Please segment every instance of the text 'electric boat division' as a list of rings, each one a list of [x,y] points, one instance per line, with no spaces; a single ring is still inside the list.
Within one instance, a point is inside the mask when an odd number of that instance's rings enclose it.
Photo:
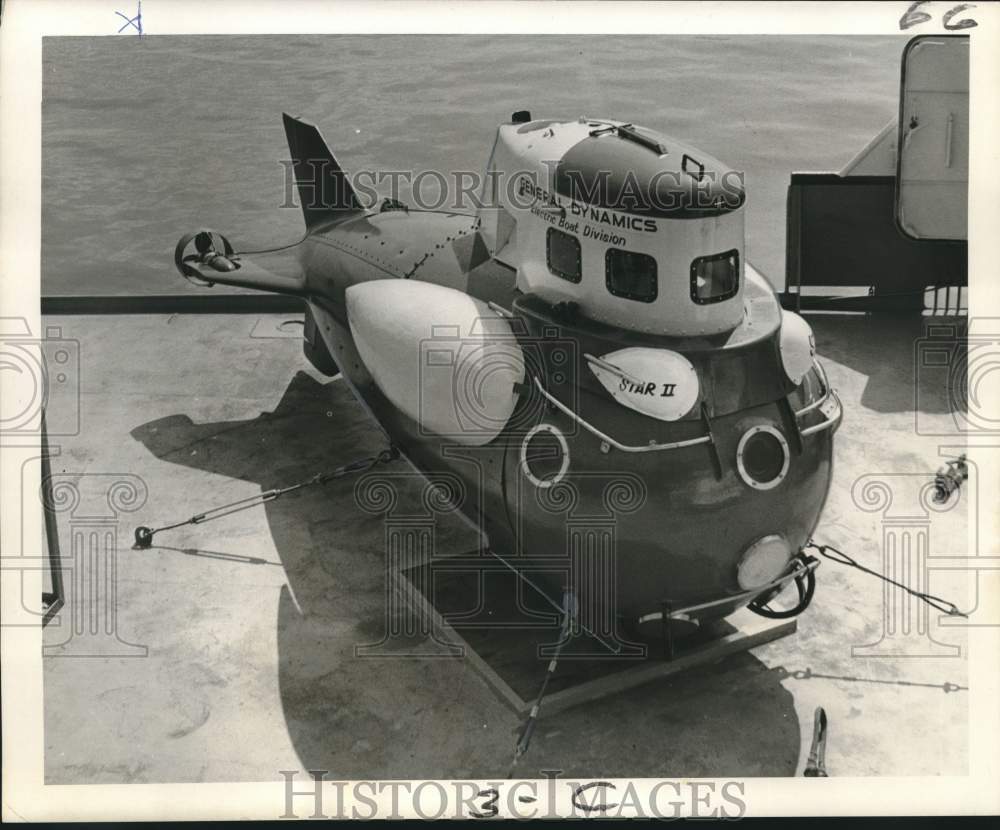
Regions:
[[[174,258],[183,275],[200,283],[239,286],[301,297],[306,304],[305,351],[313,365],[328,376],[340,373],[403,457],[428,477],[448,476],[457,508],[484,532],[489,552],[556,593],[569,585],[590,627],[635,633],[648,623],[680,632],[748,605],[764,615],[798,613],[813,594],[815,561],[801,553],[816,526],[830,485],[833,437],[843,411],[817,360],[811,328],[800,316],[782,309],[769,282],[745,260],[743,178],[712,157],[648,128],[605,119],[535,120],[522,111],[499,127],[476,214],[411,208],[393,200],[365,207],[313,124],[283,116],[306,226],[302,241],[271,253],[239,254],[222,235],[202,229],[181,238]],[[798,587],[798,606],[781,613],[766,604],[790,582]]]

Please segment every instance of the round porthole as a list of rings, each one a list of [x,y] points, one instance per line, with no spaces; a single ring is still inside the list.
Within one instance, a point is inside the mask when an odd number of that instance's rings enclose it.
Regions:
[[[737,450],[737,468],[740,476],[747,485],[757,490],[767,490],[777,486],[785,477],[789,469],[790,457],[787,442],[779,430],[769,425],[757,425],[747,430],[740,439]]]
[[[536,487],[548,488],[562,480],[569,466],[569,449],[564,436],[554,425],[543,423],[532,428],[521,442],[520,459],[522,472]]]

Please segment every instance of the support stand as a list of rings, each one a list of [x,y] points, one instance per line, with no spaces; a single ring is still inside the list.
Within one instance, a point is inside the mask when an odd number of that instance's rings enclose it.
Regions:
[[[552,610],[554,598],[539,596],[537,590],[528,586],[523,602],[518,602],[518,586],[524,584],[509,570],[487,568],[488,558],[472,554],[461,557],[441,559],[405,570],[402,575],[415,587],[411,597],[439,636],[460,646],[464,660],[479,674],[497,697],[519,716],[530,714],[548,660],[545,656],[560,633],[559,619],[540,625],[538,611]],[[723,620],[708,623],[690,636],[678,640],[665,629],[661,644],[658,637],[646,643],[645,656],[593,658],[570,646],[561,651],[557,671],[548,679],[544,708],[547,716],[576,705],[611,696],[654,680],[681,673],[794,633],[797,627],[795,619],[764,619],[744,609]],[[482,563],[479,571],[457,569],[455,561]],[[469,604],[477,605],[471,614]]]

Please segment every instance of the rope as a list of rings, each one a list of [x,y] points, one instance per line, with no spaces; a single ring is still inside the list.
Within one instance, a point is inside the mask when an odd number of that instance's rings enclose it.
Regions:
[[[823,679],[891,685],[940,689],[945,693],[950,693],[965,690],[969,690],[969,686],[963,686],[950,681],[945,681],[941,683],[930,683],[893,679],[888,679],[843,675],[836,675],[814,672],[808,667],[803,670],[794,670],[786,673],[795,680]]]
[[[234,252],[235,256],[264,254],[282,251],[296,246],[304,242],[308,235],[308,233],[300,239],[294,242],[270,248],[255,250],[243,250]]]
[[[155,528],[143,526],[136,528],[134,550],[150,549],[155,534],[164,531],[188,525],[199,524],[214,520],[273,501],[283,495],[311,486],[324,485],[330,481],[347,475],[364,472],[381,463],[388,463],[399,458],[399,452],[394,446],[373,455],[339,467],[329,472],[317,474],[305,481],[282,488],[272,489],[253,496],[215,507],[187,519]]]
[[[555,653],[549,662],[541,688],[523,726],[516,744],[513,758],[509,768],[507,778],[512,779],[515,769],[520,759],[528,749],[542,703],[550,681],[556,670],[563,647],[569,639],[570,623],[573,614],[572,607],[575,601],[571,592],[565,589],[563,597],[563,617],[559,640],[557,644]]]
[[[555,602],[544,589],[528,577],[520,570],[490,548],[486,548],[487,552],[499,561],[512,572],[519,579],[529,586],[537,593],[554,609],[561,612],[565,609]],[[577,624],[580,630],[614,653],[618,652],[619,648],[616,643],[610,643],[589,628],[577,618]]]
[[[859,563],[847,554],[830,545],[820,545],[810,540],[805,546],[813,548],[821,555],[830,560],[854,568],[878,578],[889,584],[896,586],[912,596],[921,600],[937,610],[950,616],[955,616],[967,618],[968,614],[960,611],[954,603],[937,596],[924,592],[917,591],[904,584],[890,578]]]

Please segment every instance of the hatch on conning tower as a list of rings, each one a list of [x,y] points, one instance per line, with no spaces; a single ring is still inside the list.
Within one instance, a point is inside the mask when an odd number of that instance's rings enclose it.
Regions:
[[[489,162],[479,229],[493,257],[517,269],[517,288],[552,302],[575,302],[586,317],[615,326],[653,334],[687,336],[722,333],[738,326],[744,315],[744,192],[742,176],[703,152],[645,127],[607,119],[532,120],[521,112],[511,123],[500,125]]]

